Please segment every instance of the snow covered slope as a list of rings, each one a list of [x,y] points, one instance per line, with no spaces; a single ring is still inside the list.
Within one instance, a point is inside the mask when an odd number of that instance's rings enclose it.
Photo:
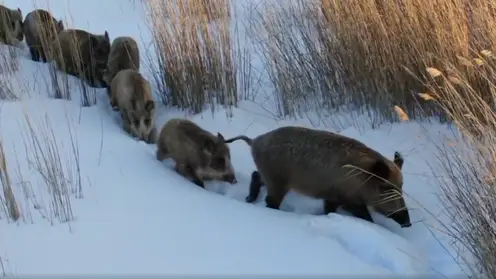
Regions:
[[[48,65],[31,61],[26,48],[19,51],[19,69],[11,78],[22,101],[0,101],[0,130],[11,178],[23,217],[17,224],[1,219],[0,256],[4,273],[13,275],[126,274],[146,275],[167,274],[228,275],[331,275],[428,274],[432,276],[460,274],[460,269],[443,245],[443,235],[432,229],[434,220],[419,207],[439,212],[435,186],[429,181],[430,170],[425,163],[433,155],[432,141],[443,141],[448,132],[446,127],[412,123],[387,126],[361,134],[353,128],[344,129],[341,133],[358,139],[389,157],[397,150],[404,154],[404,190],[408,194],[407,203],[412,209],[412,227],[401,229],[396,223],[377,214],[373,215],[378,224],[373,224],[342,214],[314,215],[322,210],[322,203],[290,192],[280,211],[266,209],[262,198],[256,205],[244,203],[254,165],[247,146],[242,141],[229,145],[239,184],[231,185],[218,182],[207,183],[206,191],[185,180],[171,169],[171,162],[158,162],[155,158],[155,146],[136,141],[121,130],[119,118],[111,110],[104,90],[97,90],[98,105],[83,108],[79,105],[79,90],[77,78],[69,77],[73,97],[71,101],[47,99]],[[85,29],[95,33],[109,32],[111,37],[129,35],[141,40],[141,49],[148,49],[150,38],[141,8],[126,1],[110,0],[65,1],[51,0],[50,8],[57,18],[68,17],[69,27]],[[311,125],[308,121],[275,121],[268,112],[252,102],[241,102],[229,120],[223,110],[192,115],[158,106],[158,128],[172,117],[187,117],[213,133],[220,132],[228,137],[243,133],[252,137],[282,125]],[[55,199],[47,184],[55,181],[60,188],[68,187],[71,191],[65,202]],[[20,6],[25,14],[33,8],[30,0],[7,0],[4,4],[10,7]],[[43,163],[41,153],[59,163]],[[67,222],[58,222],[66,217],[73,220]]]

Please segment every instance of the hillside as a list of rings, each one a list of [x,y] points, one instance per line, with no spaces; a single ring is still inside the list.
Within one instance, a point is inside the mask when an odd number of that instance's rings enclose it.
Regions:
[[[145,275],[167,274],[226,275],[342,275],[428,274],[432,277],[458,275],[462,271],[451,255],[450,240],[436,228],[441,207],[438,199],[438,186],[433,184],[431,168],[425,163],[435,160],[436,143],[454,141],[451,131],[445,125],[420,123],[399,123],[361,131],[351,126],[340,129],[318,126],[360,140],[388,157],[398,150],[405,156],[404,187],[407,204],[411,209],[412,227],[402,229],[390,219],[374,214],[377,224],[371,224],[345,214],[314,215],[322,210],[321,202],[292,193],[285,200],[281,211],[267,209],[261,197],[255,205],[244,202],[254,165],[247,145],[241,141],[231,144],[231,154],[238,181],[235,185],[209,181],[206,192],[173,172],[171,162],[160,163],[155,158],[156,146],[136,141],[121,129],[119,116],[110,109],[104,89],[95,90],[97,104],[89,107],[80,107],[81,91],[77,78],[68,77],[72,100],[50,99],[49,65],[31,61],[25,44],[24,49],[1,46],[0,51],[6,56],[9,51],[15,50],[18,69],[4,75],[2,82],[20,99],[0,101],[0,132],[10,178],[22,216],[17,223],[9,222],[2,214],[0,245],[1,270],[7,275],[66,275],[70,274]],[[151,51],[151,36],[145,21],[147,17],[141,7],[126,1],[109,0],[67,1],[50,1],[50,9],[55,16],[69,21],[68,28],[79,28],[100,34],[107,30],[111,38],[124,35],[136,38],[143,52]],[[284,125],[299,125],[315,127],[310,120],[275,119],[265,99],[245,100],[229,112],[221,108],[192,115],[185,112],[164,107],[157,96],[157,127],[161,127],[170,118],[185,117],[214,133],[220,132],[227,137],[243,134],[254,136]],[[8,0],[3,3],[9,7],[20,7],[25,14],[33,9],[31,0]],[[68,194],[58,196],[53,192],[56,188]],[[141,71],[151,80],[146,65]],[[149,61],[142,55],[144,65]]]

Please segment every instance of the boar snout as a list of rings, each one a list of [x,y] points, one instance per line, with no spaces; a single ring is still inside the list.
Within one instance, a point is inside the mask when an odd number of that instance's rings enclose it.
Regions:
[[[403,228],[411,227],[411,225],[409,213],[407,209],[392,213],[389,217],[399,224]]]

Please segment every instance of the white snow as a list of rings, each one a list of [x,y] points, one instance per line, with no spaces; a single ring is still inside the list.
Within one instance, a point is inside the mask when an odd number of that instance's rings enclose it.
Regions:
[[[345,213],[321,215],[322,203],[290,192],[280,211],[265,208],[262,197],[255,205],[244,202],[254,165],[245,142],[231,143],[232,160],[239,183],[234,185],[217,182],[207,183],[207,191],[188,182],[171,169],[171,162],[158,162],[155,158],[155,146],[136,141],[123,131],[116,113],[109,108],[105,90],[96,90],[98,105],[84,108],[80,106],[78,80],[70,76],[73,97],[71,101],[49,99],[47,95],[48,64],[32,62],[25,47],[18,50],[20,70],[11,78],[22,101],[0,101],[0,130],[10,173],[23,215],[23,219],[13,224],[3,217],[0,223],[0,249],[1,269],[8,275],[147,275],[168,274],[225,275],[383,275],[387,274],[444,276],[461,275],[462,271],[450,253],[449,240],[436,228],[436,220],[420,208],[425,208],[435,215],[442,211],[437,198],[437,187],[433,182],[429,164],[435,152],[434,142],[454,141],[448,127],[439,124],[411,123],[384,125],[377,129],[367,129],[362,133],[351,127],[341,129],[340,133],[360,140],[389,157],[398,149],[404,156],[404,189],[413,224],[411,228],[401,228],[390,219],[374,214],[375,224],[351,217]],[[149,49],[151,39],[140,6],[121,0],[97,0],[73,1],[51,0],[49,5],[56,18],[66,18],[68,27],[85,29],[95,33],[109,32],[111,38],[123,35],[135,36],[144,50]],[[233,117],[228,119],[223,109],[191,116],[159,105],[157,115],[159,128],[171,117],[185,117],[214,133],[220,132],[227,137],[243,134],[254,136],[283,125],[302,125],[311,127],[309,120],[275,120],[268,110],[255,102],[242,101],[232,112]],[[73,218],[70,222],[59,222],[54,214],[47,186],[35,166],[34,149],[37,143],[30,140],[27,117],[43,148],[49,148],[50,126],[58,146],[65,182],[76,188],[81,178],[82,196],[71,195]],[[24,15],[33,9],[31,0],[5,0],[3,5],[22,8]],[[46,3],[40,3],[38,7],[47,8]]]

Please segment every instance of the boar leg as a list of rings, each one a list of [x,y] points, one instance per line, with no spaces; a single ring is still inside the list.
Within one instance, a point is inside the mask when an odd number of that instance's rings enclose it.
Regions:
[[[160,142],[157,146],[156,156],[157,160],[162,161],[168,158],[169,156],[167,148],[164,144],[160,144]]]
[[[40,61],[40,55],[38,51],[34,47],[30,47],[30,51],[31,57],[33,61]]]
[[[339,204],[329,200],[324,200],[324,212],[326,215],[332,212],[332,213],[336,212],[338,207],[339,207]]]
[[[109,103],[111,107],[112,110],[114,111],[118,111],[119,109],[114,98],[111,98]]]
[[[41,60],[43,63],[47,63],[48,60],[46,52],[43,50],[39,52]]]
[[[202,180],[198,175],[196,172],[194,167],[188,164],[186,167],[186,169],[190,172],[193,179],[192,178],[192,182],[199,186],[200,187],[205,188],[204,182]]]
[[[348,203],[343,205],[343,209],[347,211],[357,218],[360,218],[373,223],[373,220],[366,205],[367,204],[361,203],[363,204],[350,203]]]
[[[204,188],[205,187],[203,181],[199,178],[194,169],[191,165],[182,163],[176,163],[175,168],[176,171],[186,178],[191,180],[192,182],[200,187]]]
[[[123,130],[129,134],[132,134],[131,129],[131,124],[130,120],[126,114],[126,112],[125,111],[121,111],[120,115],[121,115],[122,124]]]
[[[109,99],[109,103],[113,111],[118,111],[119,109],[117,105],[117,102],[115,98],[112,93],[111,88],[109,85],[106,89],[107,94]]]
[[[265,199],[266,203],[266,207],[274,209],[279,209],[282,202],[288,191],[287,184],[285,180],[278,178],[271,177],[268,179],[263,178],[267,189],[267,195]]]
[[[105,87],[101,79],[97,76],[98,74],[98,67],[92,63],[91,63],[87,69],[89,70],[85,72],[86,76],[87,79],[91,86],[92,87],[97,88],[101,88]]]
[[[186,169],[185,164],[176,162],[175,167],[174,165],[174,170],[179,174],[184,177],[190,180],[191,178],[191,174],[188,173]]]
[[[95,87],[95,82],[92,73],[91,65],[85,65],[82,67],[84,67],[82,72],[81,74],[83,79],[85,79],[90,87]]]
[[[108,87],[107,88],[107,92],[109,99],[109,103],[113,111],[118,111],[119,109],[117,103],[117,101],[114,95],[115,94],[112,94],[110,86]]]
[[[157,130],[154,126],[150,132],[146,139],[146,141],[148,144],[152,144],[156,143],[157,137]]]
[[[251,180],[250,184],[249,193],[245,200],[248,203],[252,203],[257,200],[258,196],[259,196],[260,190],[263,184],[261,179],[260,174],[258,171],[254,171],[251,176]]]

